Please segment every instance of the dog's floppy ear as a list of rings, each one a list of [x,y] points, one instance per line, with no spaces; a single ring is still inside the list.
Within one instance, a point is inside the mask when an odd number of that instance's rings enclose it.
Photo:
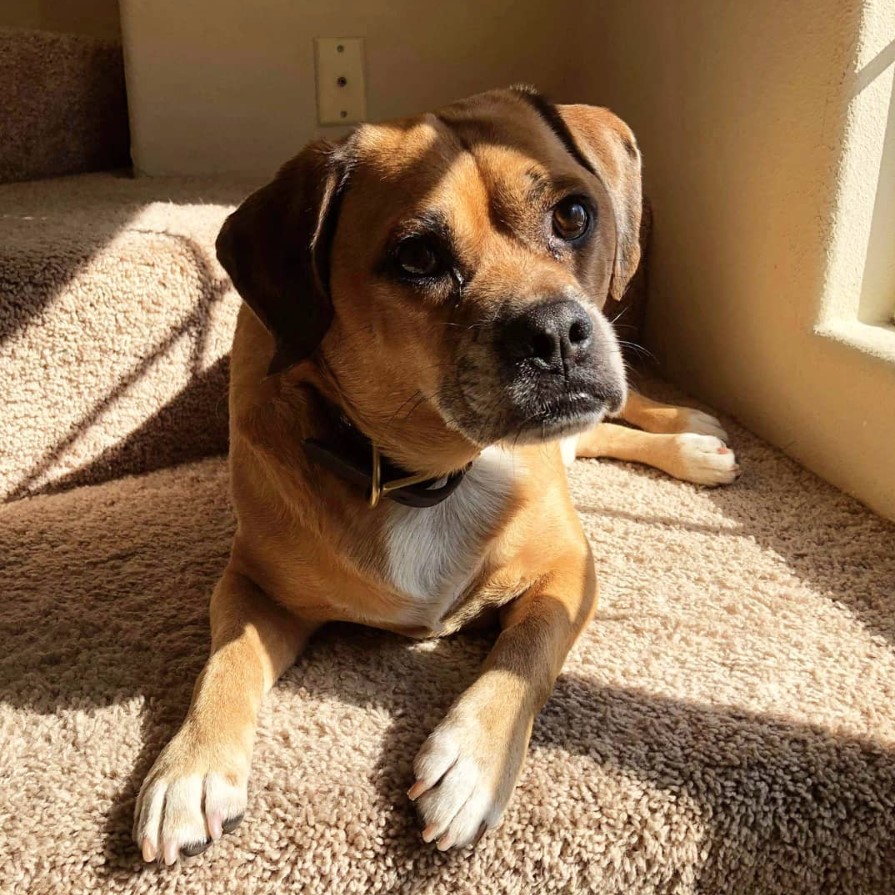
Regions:
[[[313,143],[280,169],[274,180],[248,197],[226,221],[216,240],[217,256],[239,293],[274,338],[276,349],[268,374],[280,373],[309,356],[317,348],[332,320],[332,307],[329,294],[329,255],[347,170],[347,154],[343,148],[322,141]]]
[[[617,240],[613,273],[609,288],[611,297],[617,301],[621,299],[639,264],[641,248],[639,235],[643,201],[640,154],[632,132],[619,118],[607,109],[588,105],[558,105],[557,109],[563,121],[587,160],[603,181],[612,199],[617,231]]]

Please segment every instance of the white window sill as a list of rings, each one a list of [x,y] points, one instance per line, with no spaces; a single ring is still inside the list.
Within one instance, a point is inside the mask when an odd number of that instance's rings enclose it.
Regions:
[[[872,325],[856,321],[835,320],[817,325],[814,331],[816,335],[850,347],[864,355],[895,366],[895,326],[883,324]]]

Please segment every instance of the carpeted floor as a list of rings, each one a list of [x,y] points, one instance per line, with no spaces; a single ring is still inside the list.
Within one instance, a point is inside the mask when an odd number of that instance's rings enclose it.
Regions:
[[[0,887],[3,893],[161,892],[194,893],[744,893],[892,895],[895,876],[895,529],[740,429],[730,426],[745,475],[728,490],[703,490],[633,466],[579,460],[573,472],[574,492],[596,552],[602,586],[602,610],[574,653],[534,731],[532,749],[504,824],[472,851],[443,855],[422,844],[405,792],[415,751],[457,693],[474,678],[490,638],[476,634],[418,646],[388,635],[344,626],[325,631],[275,689],[262,715],[247,820],[215,849],[172,870],[143,866],[130,840],[131,813],[138,782],[180,719],[207,647],[207,596],[226,559],[231,528],[225,462],[219,459],[7,504],[0,509]]]

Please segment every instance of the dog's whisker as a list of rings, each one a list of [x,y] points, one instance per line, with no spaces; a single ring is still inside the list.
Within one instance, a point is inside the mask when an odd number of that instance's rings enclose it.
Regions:
[[[391,424],[402,410],[406,406],[419,395],[421,394],[420,390],[415,390],[408,398],[404,400],[392,414],[388,418],[385,424]]]
[[[407,414],[404,417],[405,423],[423,404],[432,400],[432,397],[424,394],[422,394],[420,398]]]
[[[621,339],[617,339],[618,342],[621,347],[630,349],[635,352],[636,352],[642,356],[647,357],[656,361],[656,356],[651,351],[640,344]]]
[[[613,325],[617,323],[617,321],[621,319],[627,312],[628,308],[622,308],[614,317],[609,320],[609,323]]]

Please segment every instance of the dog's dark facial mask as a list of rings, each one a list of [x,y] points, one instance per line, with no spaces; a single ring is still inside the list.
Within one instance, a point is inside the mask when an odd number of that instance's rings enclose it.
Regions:
[[[494,285],[475,281],[484,278],[481,263],[466,289],[469,304],[475,304],[477,286],[485,295],[484,314],[457,344],[455,376],[444,378],[437,398],[447,420],[480,445],[510,439],[516,443],[549,440],[585,430],[621,408],[626,392],[624,368],[615,334],[601,312],[619,271],[619,215],[626,211],[616,207],[608,184],[580,146],[558,111],[533,94],[523,96],[539,120],[527,140],[511,133],[517,117],[483,120],[465,104],[448,111],[442,118],[476,156],[479,176],[487,182],[491,215],[505,231],[511,245],[502,247],[507,259],[496,275],[505,293],[493,302]],[[509,144],[532,159],[528,164],[498,151],[495,124],[505,123]],[[622,222],[624,226],[640,226],[638,221]]]
[[[619,411],[625,399],[625,372],[614,333],[599,311],[589,306],[586,298],[573,291],[543,297],[522,310],[512,307],[487,328],[485,337],[470,339],[459,349],[456,376],[445,381],[437,397],[446,418],[480,445],[508,439],[520,443],[549,440],[580,432],[598,423],[605,414]]]

